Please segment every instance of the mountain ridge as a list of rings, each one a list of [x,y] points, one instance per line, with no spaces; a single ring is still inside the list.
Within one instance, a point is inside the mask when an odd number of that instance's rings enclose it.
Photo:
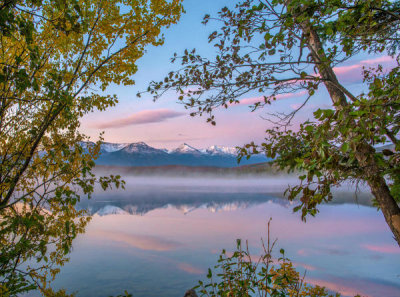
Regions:
[[[214,145],[204,149],[199,149],[185,143],[172,150],[160,149],[152,147],[143,142],[125,143],[117,143],[103,142],[100,146],[100,157],[96,160],[96,164],[101,165],[134,166],[140,167],[177,165],[188,166],[202,166],[225,167],[235,167],[239,166],[237,161],[236,148]],[[271,160],[263,155],[256,155],[247,160],[242,160],[240,165],[247,165],[266,162]],[[84,148],[95,144],[92,142],[81,143]]]

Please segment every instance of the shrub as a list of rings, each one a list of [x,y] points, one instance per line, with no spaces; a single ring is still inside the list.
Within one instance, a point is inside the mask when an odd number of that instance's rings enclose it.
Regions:
[[[308,285],[305,281],[305,272],[302,277],[292,263],[285,255],[285,251],[280,248],[280,256],[277,260],[272,257],[272,251],[275,245],[276,241],[270,242],[270,220],[268,223],[268,233],[267,242],[262,240],[263,255],[256,257],[250,254],[247,240],[244,248],[241,239],[237,239],[236,249],[232,254],[228,254],[224,249],[219,257],[218,264],[214,267],[216,271],[208,269],[207,282],[200,281],[194,289],[197,289],[201,296],[240,296],[283,297],[340,297],[339,293],[330,294],[324,287]]]

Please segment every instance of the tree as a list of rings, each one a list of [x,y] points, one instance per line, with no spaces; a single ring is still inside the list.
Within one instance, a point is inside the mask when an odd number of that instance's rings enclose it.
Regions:
[[[86,147],[81,144],[89,138],[79,132],[79,118],[95,109],[103,110],[117,102],[116,95],[105,95],[103,91],[112,83],[130,85],[134,83],[131,77],[137,70],[135,63],[144,53],[147,45],[162,46],[161,29],[175,23],[179,18],[182,11],[181,0],[135,0],[129,1],[107,0],[94,1],[62,0],[53,1],[39,0],[5,0],[0,5],[0,227],[0,296],[12,296],[38,288],[43,295],[50,296],[56,294],[48,285],[66,260],[76,234],[82,233],[91,216],[83,210],[78,210],[75,205],[84,196],[90,197],[97,184],[104,188],[124,186],[119,176],[96,177],[91,171],[99,151],[99,144]]]
[[[241,96],[251,92],[260,92],[264,99],[254,105],[254,109],[269,106],[280,94],[303,92],[309,94],[302,107],[321,85],[327,88],[333,108],[316,110],[313,120],[302,123],[298,131],[291,130],[289,125],[298,110],[291,113],[279,116],[277,128],[267,130],[266,141],[259,146],[251,143],[240,150],[239,158],[262,151],[283,168],[297,169],[306,173],[300,177],[300,184],[287,190],[289,200],[300,196],[300,203],[294,210],[301,210],[303,219],[309,214],[314,215],[318,212],[317,206],[332,199],[331,188],[347,181],[366,183],[371,190],[377,206],[382,212],[398,244],[400,245],[400,152],[400,143],[398,137],[400,126],[399,76],[400,72],[398,51],[399,45],[400,1],[374,0],[361,1],[357,0],[247,0],[238,3],[234,9],[223,8],[216,19],[223,25],[209,36],[209,42],[214,44],[218,52],[215,59],[211,60],[198,55],[195,50],[187,51],[180,58],[175,54],[173,62],[180,60],[183,68],[166,76],[162,82],[151,82],[148,90],[157,100],[166,90],[178,91],[180,100],[197,115],[207,114],[209,123],[215,124],[213,109],[240,102]],[[390,55],[398,61],[396,66],[389,70],[380,67],[363,70],[365,91],[355,95],[340,83],[333,68],[361,52]],[[376,151],[375,146],[393,143],[394,150]],[[206,25],[212,18],[208,15],[203,19]]]

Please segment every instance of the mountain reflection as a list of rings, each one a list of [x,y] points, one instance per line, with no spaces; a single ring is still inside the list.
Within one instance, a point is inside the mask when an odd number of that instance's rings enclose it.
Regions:
[[[275,197],[270,194],[256,193],[188,193],[166,193],[162,196],[152,196],[147,193],[136,193],[130,197],[118,196],[114,196],[107,199],[104,197],[96,197],[90,200],[80,204],[80,207],[89,210],[90,214],[97,214],[101,216],[113,214],[118,215],[128,214],[135,215],[144,215],[153,210],[171,207],[176,209],[185,214],[189,213],[198,209],[206,209],[211,212],[232,211],[240,209],[244,209],[270,201],[271,202],[285,207],[289,207],[294,203],[284,199]]]
[[[206,209],[211,212],[234,211],[240,209],[244,209],[268,202],[280,205],[286,208],[291,208],[299,202],[293,201],[289,201],[283,197],[282,192],[275,188],[262,187],[254,188],[250,188],[235,184],[221,187],[180,184],[170,184],[156,185],[149,187],[149,185],[142,186],[138,184],[134,185],[130,184],[130,188],[125,191],[113,191],[112,194],[99,192],[91,200],[87,200],[80,203],[79,207],[87,210],[92,214],[96,214],[101,216],[110,215],[138,215],[142,216],[153,210],[167,208],[174,208],[185,214],[201,209]],[[356,200],[354,193],[348,192],[335,193],[335,198],[331,204],[337,204],[350,203],[371,206],[370,197],[367,193],[358,195]]]

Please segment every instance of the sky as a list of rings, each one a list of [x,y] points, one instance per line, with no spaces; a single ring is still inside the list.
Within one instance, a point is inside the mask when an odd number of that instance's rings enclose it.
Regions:
[[[122,86],[113,85],[108,88],[107,93],[118,95],[119,104],[102,112],[96,111],[83,117],[81,121],[81,131],[96,141],[102,131],[105,141],[119,143],[144,142],[154,147],[172,149],[184,143],[191,145],[197,148],[205,148],[212,145],[231,146],[241,146],[252,141],[259,143],[265,138],[265,130],[274,126],[264,118],[270,117],[267,113],[276,112],[290,112],[302,104],[306,97],[304,93],[289,94],[279,99],[270,107],[251,112],[249,105],[254,104],[262,94],[251,94],[241,100],[241,104],[234,105],[227,109],[216,110],[216,127],[206,122],[206,117],[190,117],[190,110],[186,110],[178,101],[176,95],[169,93],[154,103],[151,95],[146,94],[139,98],[135,97],[138,92],[146,90],[148,85],[152,80],[157,81],[162,80],[167,73],[177,69],[179,65],[170,63],[170,59],[174,53],[181,53],[186,49],[196,48],[197,52],[205,56],[213,56],[215,51],[212,45],[208,43],[208,35],[218,27],[216,23],[204,26],[201,22],[205,14],[215,15],[223,6],[231,6],[234,2],[230,0],[185,0],[183,4],[186,11],[179,22],[164,31],[165,41],[164,45],[160,47],[149,46],[144,56],[136,62],[139,70],[133,77],[136,85],[130,86]],[[355,93],[360,92],[363,88],[361,74],[362,66],[375,66],[379,64],[388,67],[393,64],[393,60],[387,56],[373,56],[362,54],[334,69],[341,83]],[[330,106],[330,101],[324,88],[320,88],[298,115],[294,122],[294,129],[299,122],[312,118],[312,112],[319,108],[325,108]]]

